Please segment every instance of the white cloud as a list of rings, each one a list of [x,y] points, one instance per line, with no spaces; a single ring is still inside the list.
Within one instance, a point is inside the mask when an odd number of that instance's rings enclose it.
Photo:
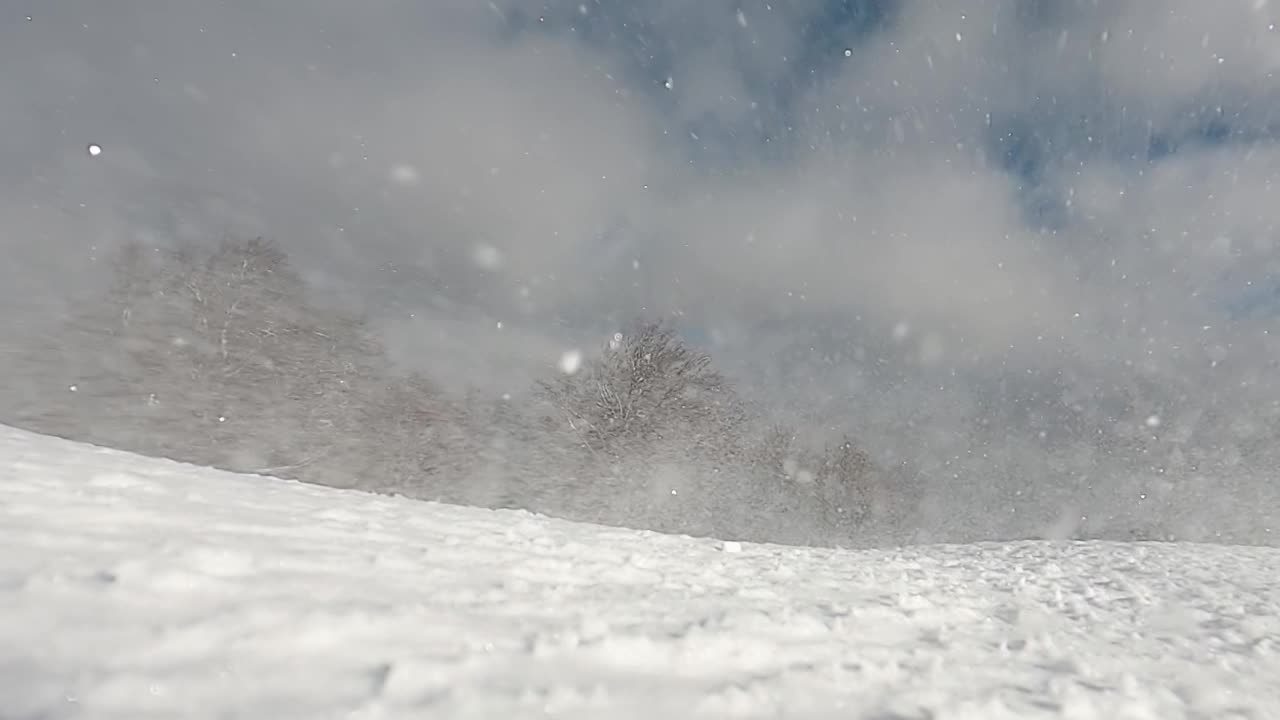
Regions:
[[[859,405],[861,426],[893,421],[896,394],[934,403],[935,426],[962,436],[967,417],[1002,402],[1033,408],[1046,397],[1132,396],[1161,391],[1191,406],[1265,376],[1267,354],[1256,325],[1225,323],[1232,296],[1275,277],[1276,220],[1270,209],[1280,162],[1274,150],[1280,11],[1270,2],[1188,0],[903,2],[868,38],[817,38],[802,33],[823,3],[751,4],[733,8],[668,1],[634,3],[610,23],[592,26],[603,7],[565,5],[565,23],[516,23],[519,4],[326,2],[287,12],[254,3],[98,4],[86,1],[47,7],[38,21],[0,28],[0,62],[31,71],[0,75],[4,96],[23,98],[0,109],[3,194],[6,293],[60,295],[69,271],[93,272],[93,257],[118,242],[262,232],[286,243],[299,261],[364,292],[382,291],[379,265],[418,266],[423,280],[404,291],[442,311],[425,313],[450,351],[425,360],[455,383],[485,383],[550,367],[570,336],[612,326],[630,312],[676,310],[723,331],[750,358],[730,361],[762,368],[792,340],[818,361],[787,373],[827,403],[839,392],[886,392],[883,402]],[[423,323],[386,322],[395,347],[426,357]],[[899,322],[913,328],[898,357],[881,342]],[[799,60],[828,40],[833,56],[809,74]],[[1002,165],[1000,143],[1023,148],[1026,173]],[[969,388],[942,391],[934,373],[961,372]],[[825,345],[805,338],[833,326],[849,331]],[[1202,130],[1214,122],[1236,135],[1205,143]],[[689,122],[708,125],[718,136],[691,141]],[[885,358],[902,360],[897,375],[877,374]],[[1261,403],[1274,391],[1258,382],[1247,391]],[[1034,375],[1016,398],[1003,388]],[[1141,372],[1162,380],[1137,391]],[[90,141],[107,148],[99,158],[85,154]],[[713,162],[702,146],[728,146]]]

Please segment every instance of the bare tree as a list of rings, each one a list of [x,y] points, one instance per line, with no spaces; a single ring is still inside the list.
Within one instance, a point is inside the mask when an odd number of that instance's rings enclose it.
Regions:
[[[115,280],[104,302],[78,309],[66,327],[51,335],[38,353],[61,363],[44,374],[48,397],[42,408],[30,408],[31,426],[71,437],[197,463],[295,477],[320,478],[319,469],[326,468],[325,481],[342,482],[337,476],[358,465],[360,426],[355,407],[363,403],[383,365],[382,352],[357,318],[318,308],[307,301],[305,284],[289,269],[283,252],[270,240],[227,240],[211,250],[123,248],[114,262]]]
[[[432,500],[449,499],[447,482],[460,480],[449,477],[459,440],[456,416],[459,412],[433,383],[417,374],[406,378],[386,378],[357,413],[363,427],[361,436],[369,442],[358,484],[364,489],[402,494],[409,497]]]
[[[856,446],[850,438],[845,437],[837,445],[829,448],[823,456],[815,478],[814,488],[815,496],[820,503],[824,524],[841,534],[853,533],[865,521],[871,510],[871,486],[876,469],[868,454]]]
[[[730,440],[746,419],[741,403],[724,377],[712,367],[710,356],[685,344],[671,327],[660,321],[638,321],[628,332],[620,333],[577,373],[540,383],[541,395],[562,413],[563,418],[592,452],[616,454],[627,448],[643,448],[665,440],[676,440],[695,449]]]
[[[253,239],[228,241],[208,250],[125,248],[115,260],[115,281],[103,302],[83,308],[25,364],[39,368],[44,397],[23,399],[22,423],[41,431],[206,465],[465,504],[525,508],[576,519],[668,531],[795,543],[847,542],[864,529],[869,517],[893,518],[902,493],[886,484],[866,453],[849,440],[816,452],[791,428],[776,426],[759,433],[753,407],[740,398],[706,353],[689,345],[666,322],[640,320],[611,340],[576,373],[542,381],[528,405],[473,392],[457,399],[424,378],[397,376],[360,319],[308,303],[307,289],[276,243]]]

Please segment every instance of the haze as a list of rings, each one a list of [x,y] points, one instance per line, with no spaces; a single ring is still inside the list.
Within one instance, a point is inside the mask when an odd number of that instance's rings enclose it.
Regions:
[[[0,309],[0,361],[110,283],[109,253],[131,241],[160,247],[259,235],[278,240],[324,302],[368,314],[397,361],[459,394],[519,395],[571,350],[591,350],[637,315],[673,317],[689,342],[706,349],[752,399],[814,433],[849,429],[880,462],[909,462],[928,485],[918,540],[1043,536],[1092,525],[1099,534],[1275,544],[1280,383],[1277,178],[1280,171],[1280,9],[1263,0],[737,2],[307,2],[15,2],[0,20]],[[20,385],[31,369],[7,361],[6,382]]]

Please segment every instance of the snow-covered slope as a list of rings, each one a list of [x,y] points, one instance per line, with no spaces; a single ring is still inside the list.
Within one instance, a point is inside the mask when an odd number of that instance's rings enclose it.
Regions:
[[[751,716],[900,718],[1280,718],[1280,550],[1212,546],[1020,543],[849,552],[720,543],[547,520],[522,513],[466,509],[203,470],[0,428],[0,718],[166,718],[654,718]]]

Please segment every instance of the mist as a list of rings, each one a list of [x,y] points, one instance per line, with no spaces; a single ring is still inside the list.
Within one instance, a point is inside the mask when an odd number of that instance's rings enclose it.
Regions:
[[[909,472],[917,489],[907,535],[913,542],[1076,536],[1275,544],[1280,535],[1277,434],[1280,430],[1280,252],[1274,195],[1280,172],[1280,10],[1268,2],[1171,0],[1020,2],[1014,0],[688,3],[674,2],[315,2],[297,5],[65,1],[17,3],[0,22],[0,211],[1,363],[29,406],[70,386],[39,367],[28,349],[112,285],[114,253],[132,244],[169,249],[258,235],[279,243],[319,304],[365,317],[397,371],[421,373],[453,397],[520,403],[539,379],[562,374],[565,353],[593,353],[637,316],[670,318],[760,412],[824,443],[849,435],[881,466]],[[557,464],[541,455],[535,473],[553,481]]]

